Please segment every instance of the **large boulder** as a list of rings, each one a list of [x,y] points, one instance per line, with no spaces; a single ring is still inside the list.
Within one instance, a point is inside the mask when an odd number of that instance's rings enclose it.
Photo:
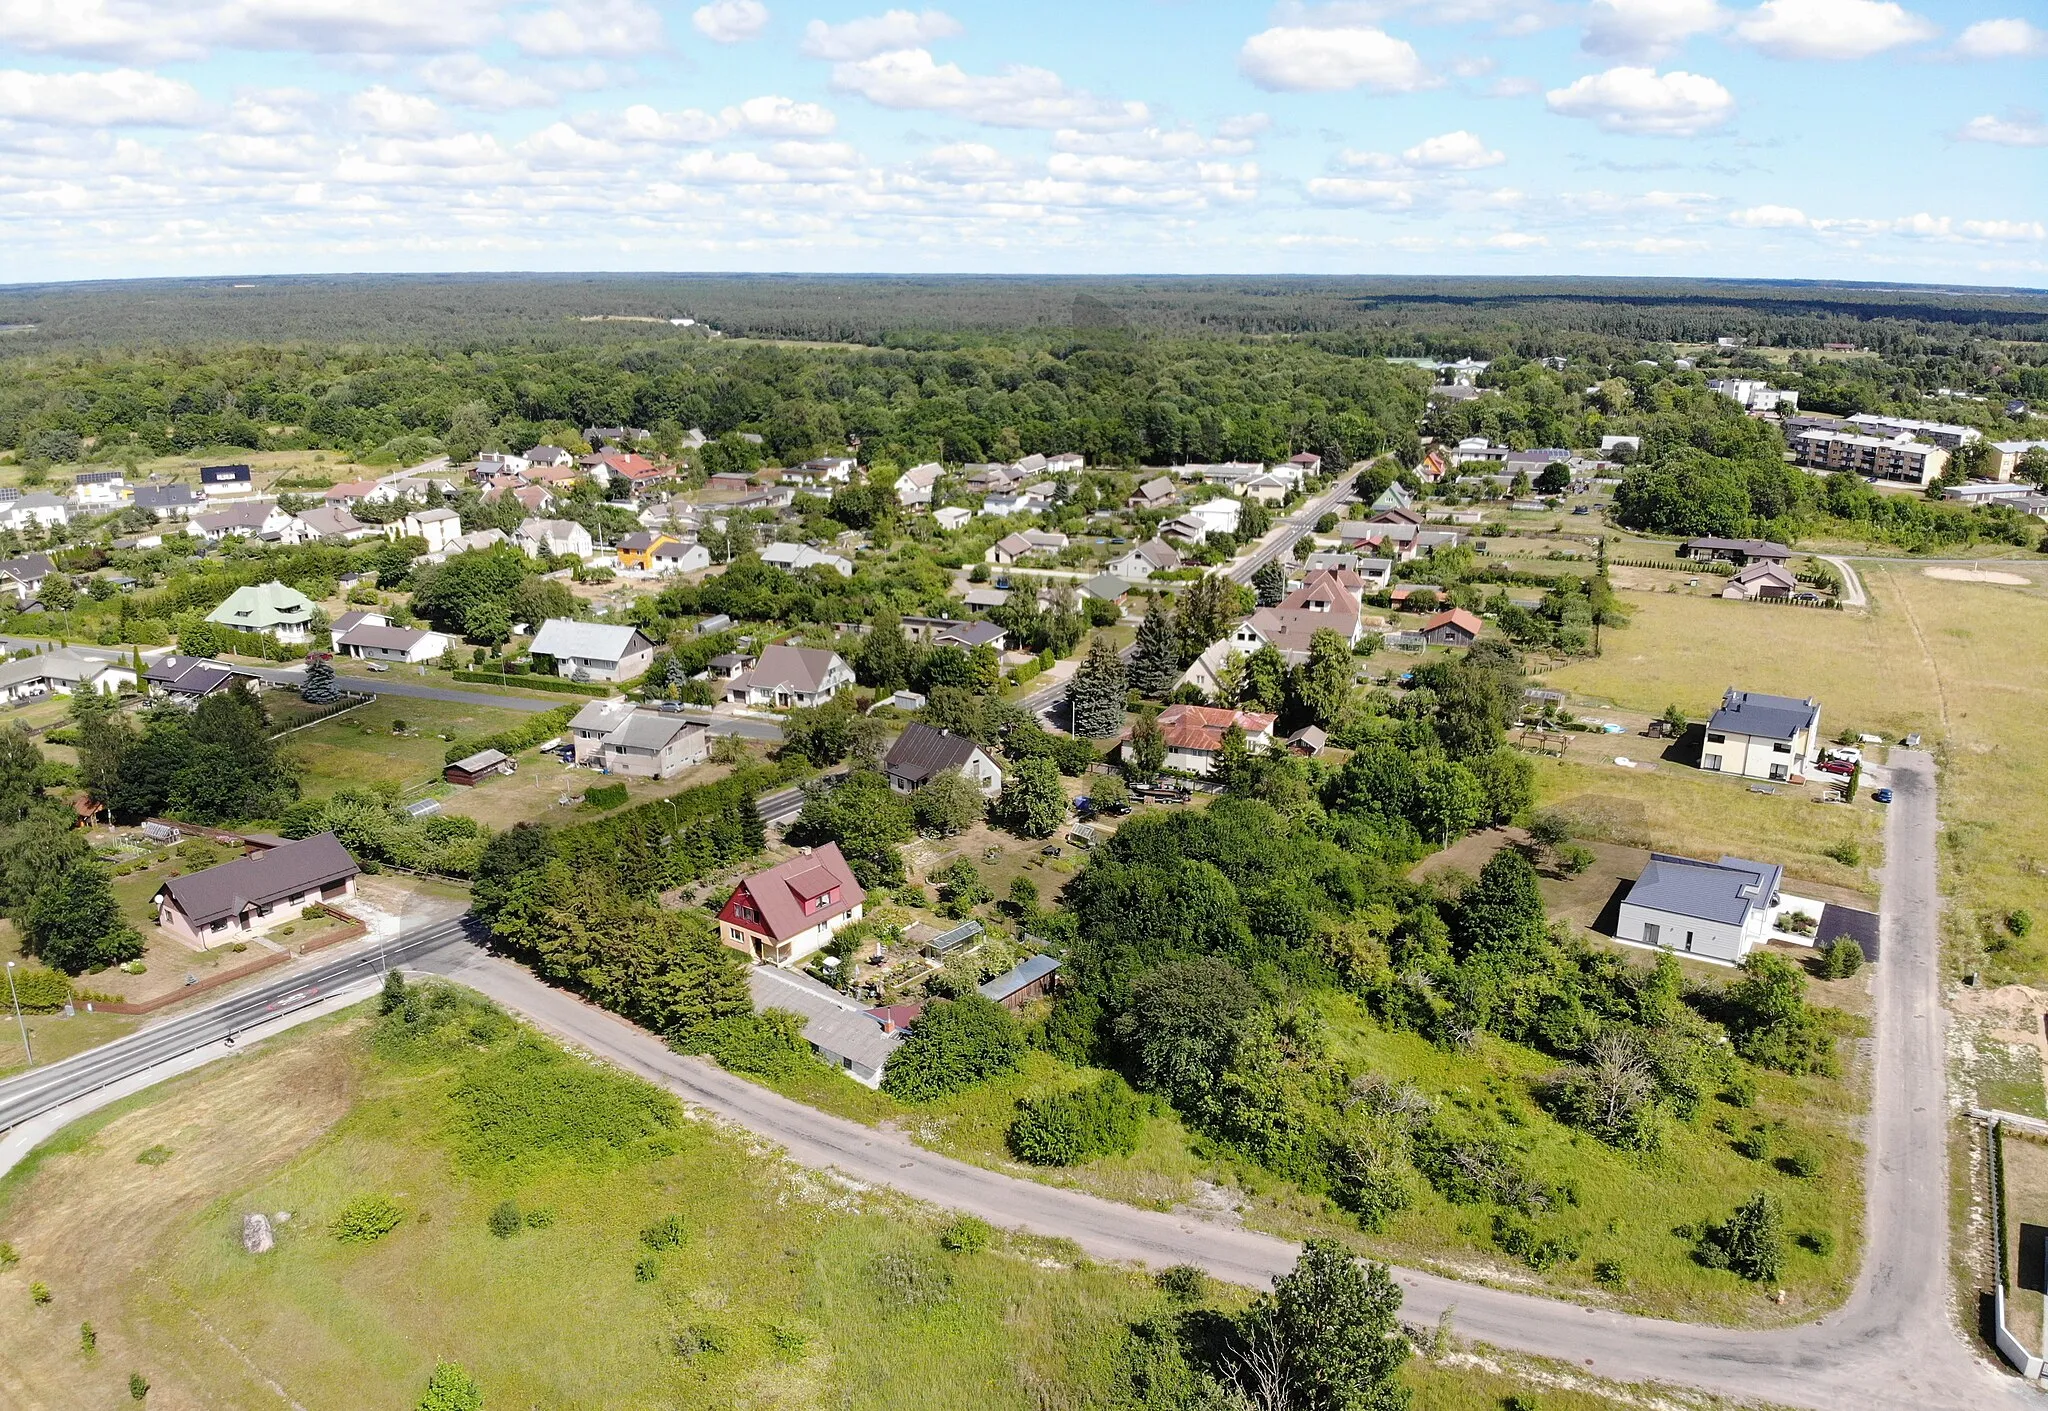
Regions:
[[[251,1212],[244,1215],[242,1231],[242,1243],[245,1251],[251,1254],[262,1254],[272,1250],[275,1242],[270,1218],[259,1212]]]

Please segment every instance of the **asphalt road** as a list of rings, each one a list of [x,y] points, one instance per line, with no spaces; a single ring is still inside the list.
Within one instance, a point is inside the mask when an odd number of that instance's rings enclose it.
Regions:
[[[1397,1269],[1409,1321],[1428,1324],[1449,1308],[1460,1336],[1565,1360],[1603,1379],[1688,1386],[1731,1397],[1831,1411],[1963,1411],[2036,1404],[2023,1384],[1976,1356],[1963,1342],[1951,1305],[1943,1010],[1940,1004],[1935,775],[1927,753],[1893,750],[1883,906],[1884,958],[1876,968],[1875,1093],[1867,1128],[1865,1262],[1846,1306],[1818,1322],[1772,1332],[1717,1328],[1620,1315],[1524,1293]],[[1073,1239],[1096,1258],[1203,1266],[1219,1277],[1256,1287],[1293,1263],[1295,1246],[1277,1238],[1185,1216],[1141,1210],[965,1164],[918,1148],[899,1134],[871,1129],[796,1103],[698,1060],[673,1054],[660,1040],[467,943],[459,918],[404,937],[390,956],[471,986],[579,1048],[657,1081],[698,1105],[782,1145],[792,1159],[1011,1227]],[[218,1038],[236,1027],[318,1002],[323,992],[375,972],[374,952],[306,970],[0,1086],[0,1126],[7,1126]]]
[[[536,714],[567,704],[569,696],[552,699],[523,695],[459,691],[422,684],[391,675],[347,674],[337,679],[342,689],[377,696],[394,696],[507,709]],[[703,708],[681,711],[683,718],[704,722],[712,735],[735,735],[744,738],[779,743],[782,737],[781,729],[770,721],[719,715]],[[270,684],[297,687],[303,679],[303,667],[275,668],[240,666],[235,670]]]
[[[410,931],[381,949],[356,950],[332,960],[288,965],[277,975],[210,1006],[156,1022],[118,1040],[55,1063],[37,1067],[0,1084],[0,1131],[161,1063],[254,1025],[320,1002],[339,988],[378,975],[387,965],[407,965],[452,942],[463,944],[469,919],[466,914]]]

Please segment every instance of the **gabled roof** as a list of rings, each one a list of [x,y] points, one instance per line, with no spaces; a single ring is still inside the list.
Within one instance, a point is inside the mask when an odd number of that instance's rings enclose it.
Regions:
[[[782,942],[863,903],[866,897],[836,844],[824,845],[742,880],[721,915]],[[730,914],[743,897],[751,902],[758,919],[732,918]],[[806,913],[805,904],[832,891],[837,893],[834,903]]]
[[[345,630],[336,637],[337,645],[409,652],[430,635],[428,631],[367,623],[360,623]]]
[[[1420,630],[1430,632],[1446,626],[1454,626],[1476,637],[1483,631],[1483,621],[1475,615],[1461,608],[1452,608],[1433,615],[1423,623]]]
[[[323,505],[300,512],[298,519],[318,537],[334,537],[359,532],[368,528],[345,507]]]
[[[658,751],[667,747],[677,736],[693,729],[702,730],[706,728],[702,722],[689,720],[679,715],[635,710],[605,736],[605,745]]]
[[[1726,691],[1722,706],[1711,717],[1708,728],[1714,731],[1738,733],[1772,740],[1789,741],[1816,722],[1819,714],[1818,702],[1812,698],[1800,699],[1744,691],[1731,687]]]
[[[771,690],[782,688],[809,695],[821,691],[838,655],[828,649],[802,648],[777,643],[763,649],[754,668],[734,683],[737,688]]]
[[[547,619],[530,644],[530,651],[558,658],[580,658],[590,660],[616,662],[651,644],[633,625],[596,623],[565,619]]]
[[[245,464],[234,464],[202,467],[200,473],[202,484],[220,484],[250,482],[252,476],[251,467]]]
[[[181,694],[206,695],[232,680],[235,674],[231,669],[209,658],[174,655],[162,658],[146,670],[144,677],[145,683]]]
[[[200,491],[188,485],[180,483],[165,485],[142,485],[135,488],[133,502],[137,508],[155,509],[194,505],[201,502],[204,498]]]
[[[187,875],[170,878],[160,888],[196,928],[239,915],[244,909],[272,905],[291,896],[335,884],[360,871],[353,857],[331,831]]]
[[[1780,888],[1783,867],[1726,856],[1715,863],[1653,852],[1649,864],[1624,898],[1629,904],[1722,924],[1741,925],[1753,910],[1768,909]]]
[[[196,523],[204,530],[211,533],[230,533],[262,529],[277,508],[269,502],[257,501],[238,504],[197,516]]]
[[[1234,723],[1249,736],[1270,732],[1277,717],[1271,714],[1183,704],[1169,707],[1160,714],[1157,721],[1166,743],[1172,748],[1214,751],[1220,750],[1224,736]]]
[[[1060,961],[1048,955],[1039,954],[1028,957],[1009,971],[982,984],[978,988],[980,994],[999,1003],[1060,969]]]
[[[999,624],[980,620],[967,620],[933,630],[932,638],[934,642],[956,643],[970,649],[986,644],[992,645],[1004,639],[1006,632]]]
[[[946,772],[957,771],[966,765],[980,747],[974,739],[917,723],[908,725],[889,750],[884,762],[885,773],[918,785]]]

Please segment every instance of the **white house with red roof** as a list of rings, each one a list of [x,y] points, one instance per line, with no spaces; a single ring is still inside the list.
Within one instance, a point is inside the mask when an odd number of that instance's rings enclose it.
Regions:
[[[824,947],[844,927],[862,919],[865,894],[836,844],[825,844],[740,881],[717,917],[721,941],[760,962],[782,966],[794,965]]]
[[[1255,753],[1264,753],[1271,745],[1275,714],[1182,704],[1162,710],[1157,721],[1166,745],[1165,767],[1204,776],[1211,772],[1227,731],[1234,725],[1243,731],[1248,749]]]

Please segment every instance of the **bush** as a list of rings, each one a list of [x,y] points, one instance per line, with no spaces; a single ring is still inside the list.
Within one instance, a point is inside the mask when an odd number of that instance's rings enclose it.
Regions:
[[[1007,1134],[1011,1151],[1021,1159],[1036,1165],[1063,1166],[1079,1164],[1101,1156],[1130,1154],[1138,1144],[1149,1105],[1116,1074],[1110,1074],[1085,1087],[1024,1101]]]
[[[538,675],[524,675],[515,682],[507,673],[462,669],[450,673],[455,681],[504,686],[516,686],[522,689],[596,697],[609,697],[612,688],[604,684],[579,682],[562,678]]]
[[[659,1276],[659,1261],[653,1254],[639,1256],[635,1264],[634,1275],[636,1282],[649,1283],[656,1281]]]
[[[688,1227],[680,1215],[670,1214],[644,1228],[640,1235],[641,1242],[649,1248],[657,1251],[679,1249],[686,1243],[688,1236]]]
[[[1733,1145],[1738,1153],[1748,1159],[1755,1161],[1765,1161],[1771,1153],[1773,1132],[1769,1126],[1758,1125],[1737,1139]]]
[[[690,1046],[714,1059],[729,1071],[771,1078],[792,1076],[816,1062],[803,1033],[804,1019],[788,1010],[771,1009],[725,1017],[693,1029]]]
[[[1857,866],[1861,860],[1861,848],[1853,839],[1843,839],[1825,849],[1826,856],[1846,866]]]
[[[429,1380],[423,1397],[417,1404],[416,1411],[482,1411],[484,1403],[481,1390],[473,1377],[461,1366],[449,1362],[437,1365]]]
[[[555,1218],[553,1210],[547,1207],[527,1209],[524,1213],[524,1225],[530,1229],[546,1229],[553,1225]]]
[[[2031,933],[2032,923],[2031,913],[2023,909],[2016,909],[2007,913],[2004,919],[2005,929],[2015,938],[2025,938]]]
[[[1594,1277],[1597,1282],[1609,1288],[1620,1289],[1626,1287],[1626,1275],[1624,1267],[1618,1260],[1610,1259],[1597,1260],[1594,1266]]]
[[[976,993],[927,1007],[887,1064],[882,1087],[890,1095],[911,1103],[928,1101],[975,1085],[1018,1068],[1024,1049],[1023,1032],[1008,1009]]]
[[[330,1224],[329,1229],[336,1239],[344,1243],[367,1243],[376,1241],[396,1229],[405,1217],[399,1207],[386,1196],[372,1194],[357,1197],[346,1204]]]
[[[714,1324],[693,1324],[676,1334],[671,1345],[677,1356],[687,1358],[703,1354],[720,1354],[729,1350],[730,1338],[725,1330]]]
[[[1860,945],[1854,938],[1844,935],[1830,940],[1821,951],[1820,972],[1822,978],[1833,980],[1850,978],[1860,970],[1866,959]]]
[[[506,1200],[493,1208],[487,1219],[487,1227],[492,1235],[501,1239],[508,1239],[523,1229],[524,1219],[518,1205],[513,1200]]]
[[[40,1280],[30,1282],[28,1291],[32,1304],[39,1306],[51,1304],[53,1296],[47,1284]]]
[[[150,1389],[150,1382],[140,1372],[131,1372],[128,1379],[128,1390],[132,1400],[140,1402],[145,1400]]]
[[[174,1155],[173,1148],[157,1143],[137,1154],[136,1163],[153,1166],[165,1164]]]
[[[1814,1230],[1801,1235],[1798,1241],[1802,1246],[1818,1256],[1825,1257],[1831,1254],[1835,1246],[1832,1233],[1825,1230]]]
[[[1155,1276],[1155,1284],[1173,1302],[1182,1306],[1191,1306],[1202,1302],[1208,1294],[1209,1278],[1203,1269],[1190,1265],[1176,1265],[1161,1271]]]
[[[953,1252],[972,1253],[987,1249],[994,1237],[994,1230],[988,1223],[977,1218],[963,1215],[953,1219],[939,1229],[938,1238],[941,1247]]]
[[[1803,1179],[1811,1179],[1821,1174],[1824,1164],[1823,1155],[1811,1148],[1800,1148],[1789,1154],[1783,1161],[1783,1168],[1790,1174]]]
[[[1591,850],[1582,845],[1574,843],[1565,845],[1557,851],[1558,867],[1568,876],[1576,877],[1584,873],[1591,867],[1596,859]]]
[[[1785,1255],[1782,1215],[1776,1202],[1768,1193],[1759,1192],[1732,1213],[1728,1220],[1701,1233],[1696,1257],[1710,1268],[1726,1269],[1755,1283],[1778,1279]]]
[[[17,966],[13,981],[21,1010],[31,1013],[52,1013],[60,1010],[72,998],[72,987],[68,978],[60,972],[41,966]]]
[[[628,795],[627,785],[623,782],[614,782],[587,788],[583,797],[584,803],[594,808],[605,809],[616,807],[626,802]]]

